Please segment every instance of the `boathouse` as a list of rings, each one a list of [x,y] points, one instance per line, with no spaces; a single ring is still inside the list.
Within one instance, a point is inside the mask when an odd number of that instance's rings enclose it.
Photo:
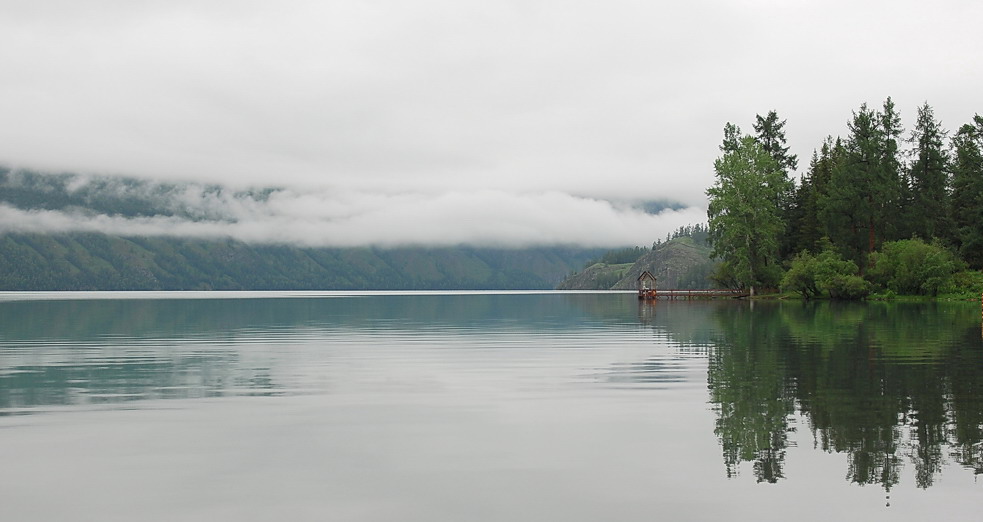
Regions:
[[[656,284],[657,278],[652,273],[646,270],[637,278],[638,296],[639,299],[654,299],[657,297],[656,292]]]

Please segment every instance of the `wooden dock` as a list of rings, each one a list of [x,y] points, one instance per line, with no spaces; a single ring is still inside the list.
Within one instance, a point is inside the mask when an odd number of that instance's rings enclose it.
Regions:
[[[742,298],[750,296],[750,292],[746,290],[734,289],[715,289],[703,290],[681,289],[646,289],[638,291],[638,299],[643,300],[647,300],[664,299],[668,300],[681,299],[709,299],[732,298]]]

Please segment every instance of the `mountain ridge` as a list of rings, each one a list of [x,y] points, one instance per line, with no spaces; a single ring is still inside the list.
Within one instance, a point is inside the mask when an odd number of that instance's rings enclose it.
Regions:
[[[657,277],[657,288],[670,289],[704,289],[714,287],[709,277],[713,269],[714,263],[710,257],[710,248],[690,237],[682,236],[656,245],[633,263],[607,264],[598,262],[564,279],[556,288],[563,290],[635,290],[638,277],[647,270]]]
[[[342,248],[307,248],[279,245],[253,245],[233,240],[207,240],[161,237],[122,237],[91,233],[51,234],[0,233],[0,291],[56,290],[451,290],[552,289],[568,274],[599,253],[599,249],[568,247],[550,247],[507,249],[466,247]]]

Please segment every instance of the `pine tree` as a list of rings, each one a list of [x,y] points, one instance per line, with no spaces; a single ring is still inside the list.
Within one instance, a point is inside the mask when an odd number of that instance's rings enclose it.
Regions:
[[[899,143],[902,139],[903,129],[900,116],[891,97],[888,97],[883,104],[882,111],[879,115],[882,138],[881,163],[884,173],[885,182],[896,187],[896,198],[892,201],[884,201],[886,215],[902,216],[911,198],[908,180],[905,175],[900,157]],[[891,219],[884,223],[884,228],[881,233],[885,241],[893,240],[910,237],[911,233],[898,219]]]
[[[890,147],[882,126],[882,115],[863,104],[848,124],[850,135],[843,145],[843,158],[833,169],[828,192],[821,205],[822,220],[832,242],[840,247],[844,254],[862,266],[866,255],[874,250],[883,241],[885,230],[890,230],[890,224],[895,219],[900,191],[898,180],[889,163]]]
[[[975,115],[973,122],[962,126],[952,140],[953,155],[952,160],[953,181],[952,212],[955,239],[961,256],[972,268],[983,269],[983,116]]]
[[[933,110],[927,102],[919,108],[916,124],[909,140],[913,147],[911,163],[908,170],[910,182],[911,198],[911,206],[905,214],[912,233],[926,240],[937,237],[948,240],[953,239],[949,208],[949,192],[948,187],[949,155],[945,147],[946,132],[935,118]]]
[[[764,117],[756,114],[756,121],[753,127],[757,134],[756,138],[763,148],[776,162],[784,174],[788,176],[797,169],[798,162],[797,155],[789,154],[789,148],[786,144],[784,128],[786,120],[779,121],[776,111],[772,110]]]
[[[780,120],[776,111],[770,110],[766,116],[756,115],[756,120],[753,126],[756,133],[755,138],[761,146],[763,150],[773,158],[783,176],[782,185],[787,188],[779,193],[777,199],[778,209],[784,223],[788,224],[795,223],[798,217],[798,210],[795,203],[795,184],[791,181],[791,173],[795,171],[798,163],[797,156],[789,153],[789,148],[786,143],[785,130],[786,120]],[[786,230],[781,234],[780,243],[780,256],[784,258],[792,253],[794,241],[790,230]]]
[[[829,196],[829,185],[833,171],[843,154],[843,148],[840,140],[827,136],[819,152],[814,151],[808,172],[804,176],[796,192],[794,216],[796,220],[789,223],[792,245],[791,252],[796,253],[806,250],[817,254],[820,239],[828,234],[821,215],[822,202]]]

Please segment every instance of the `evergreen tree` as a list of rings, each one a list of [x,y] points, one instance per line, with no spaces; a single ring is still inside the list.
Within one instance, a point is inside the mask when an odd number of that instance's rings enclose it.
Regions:
[[[949,156],[944,144],[946,132],[935,118],[933,110],[927,102],[919,108],[916,124],[910,138],[913,148],[912,152],[913,158],[909,168],[909,173],[911,196],[911,206],[905,214],[912,233],[925,239],[937,238],[952,239],[950,222],[948,180]]]
[[[756,121],[753,127],[757,134],[756,138],[763,148],[776,162],[786,177],[796,170],[798,163],[797,155],[789,154],[789,148],[786,144],[786,140],[784,128],[786,120],[779,121],[776,111],[772,110],[764,117],[756,114]]]
[[[885,231],[892,232],[891,223],[896,219],[900,189],[898,180],[888,160],[890,156],[890,144],[882,125],[882,115],[863,104],[848,124],[850,134],[843,146],[843,158],[833,169],[828,192],[822,203],[821,215],[830,239],[850,258],[862,266],[866,254],[872,252],[884,239]]]
[[[883,105],[882,111],[879,115],[882,138],[881,162],[886,183],[892,184],[897,187],[896,197],[895,201],[885,201],[885,213],[896,216],[902,215],[911,202],[910,184],[906,178],[900,157],[899,143],[902,139],[904,130],[901,124],[900,116],[891,97],[887,97]],[[895,218],[885,223],[885,229],[881,232],[885,240],[890,240],[910,237],[911,232]]]
[[[810,165],[797,190],[792,216],[794,220],[789,222],[792,252],[800,252],[805,251],[818,252],[817,247],[819,240],[828,234],[821,216],[821,203],[828,197],[829,185],[833,171],[843,154],[843,147],[839,139],[834,140],[831,136],[827,136],[819,152],[814,151]]]
[[[983,268],[983,116],[975,115],[972,123],[963,125],[952,139],[953,153],[953,179],[952,212],[954,232],[961,256],[973,268]]]
[[[789,153],[784,128],[787,120],[780,120],[776,112],[772,109],[766,116],[756,115],[756,120],[753,126],[756,133],[756,139],[764,151],[773,158],[784,178],[782,184],[786,189],[779,193],[777,202],[781,219],[786,223],[792,223],[796,221],[798,212],[795,203],[795,185],[790,180],[790,175],[797,167],[798,163],[797,156]],[[787,229],[781,234],[780,243],[780,256],[784,257],[792,252],[793,240]]]
[[[714,256],[722,260],[737,284],[754,292],[755,287],[760,285],[777,286],[780,276],[778,241],[785,228],[777,204],[781,195],[789,190],[789,183],[774,160],[755,139],[749,136],[742,136],[735,147],[728,132],[736,127],[729,123],[725,128],[725,138],[721,148],[723,155],[714,162],[716,180],[713,187],[707,190],[708,197],[709,237]]]

